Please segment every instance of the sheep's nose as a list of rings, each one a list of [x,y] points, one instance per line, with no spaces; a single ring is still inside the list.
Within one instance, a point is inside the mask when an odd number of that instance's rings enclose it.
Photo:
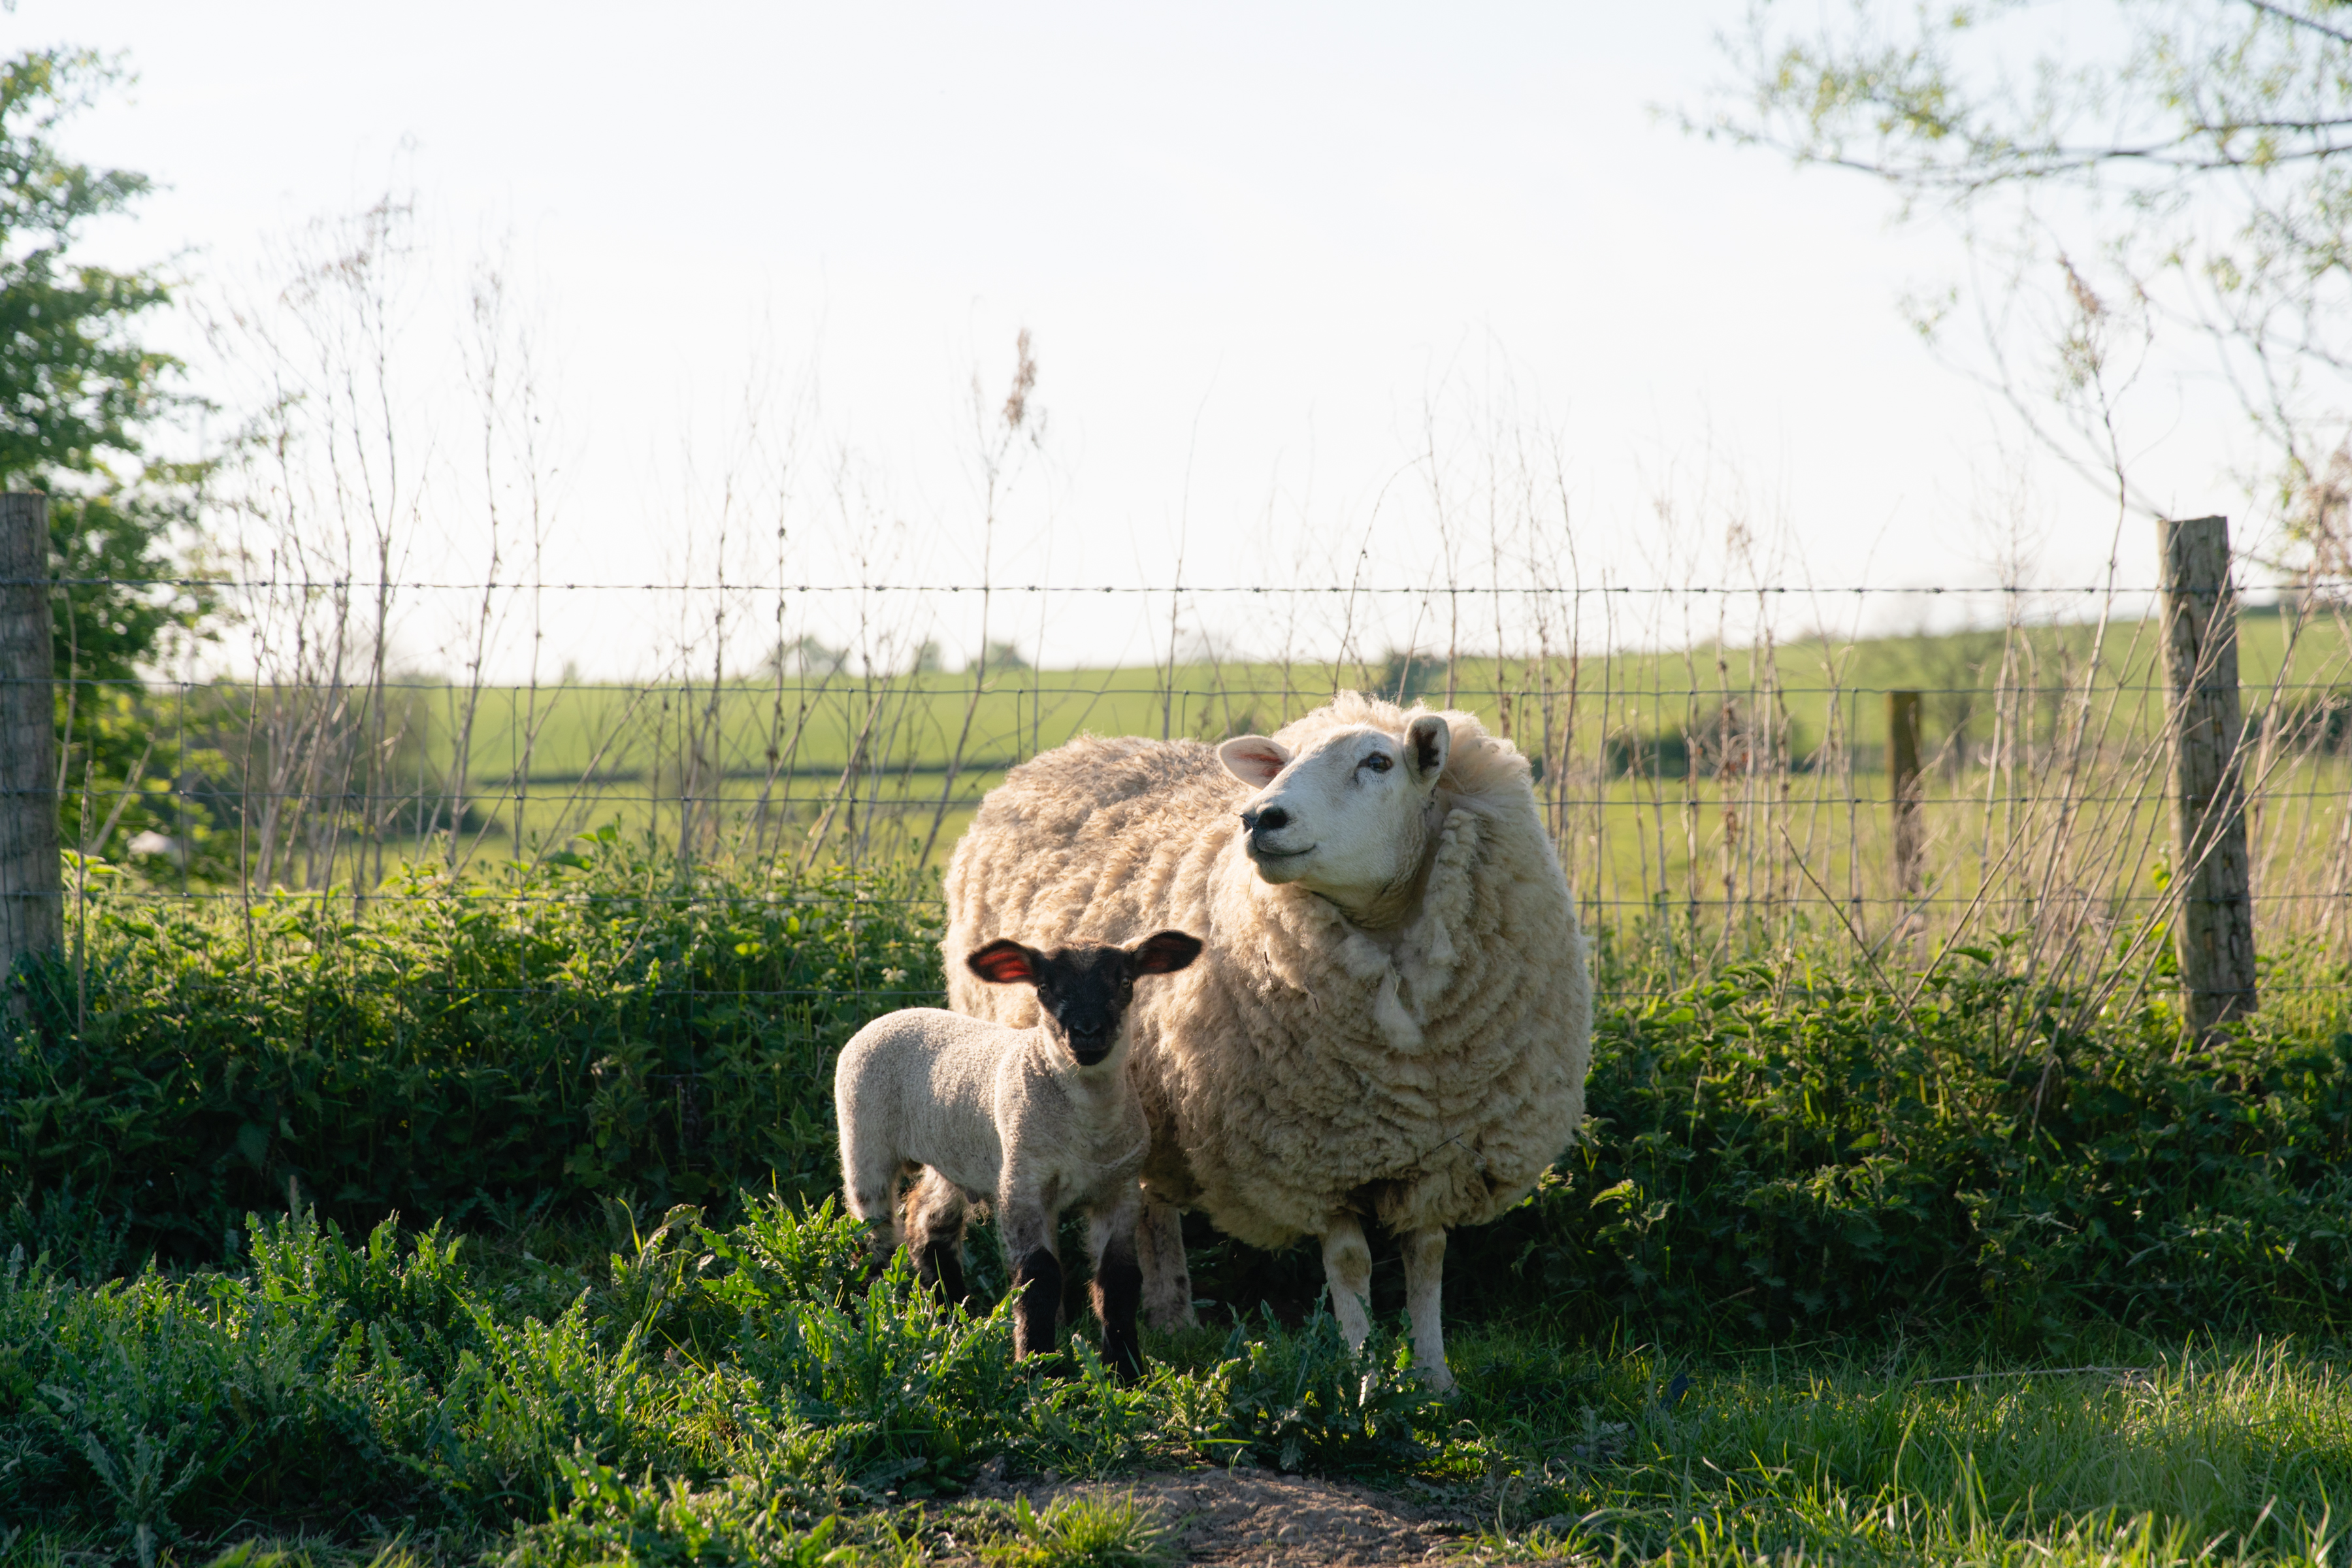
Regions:
[[[1291,819],[1287,811],[1278,805],[1271,805],[1257,812],[1242,814],[1244,829],[1252,833],[1276,831],[1289,825]]]

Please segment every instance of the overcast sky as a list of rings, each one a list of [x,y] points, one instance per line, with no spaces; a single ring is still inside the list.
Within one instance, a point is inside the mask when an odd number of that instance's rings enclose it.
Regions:
[[[410,332],[416,448],[463,470],[471,437],[454,360],[467,268],[495,254],[539,340],[562,577],[640,581],[690,571],[726,478],[750,488],[740,416],[748,387],[809,471],[838,477],[900,530],[879,570],[907,581],[976,581],[983,507],[971,409],[975,373],[1000,401],[1020,327],[1034,335],[1045,437],[1022,465],[993,546],[998,580],[1169,584],[1273,583],[1331,575],[1370,548],[1369,578],[1429,580],[1425,479],[1412,468],[1432,416],[1466,450],[1504,426],[1556,440],[1581,574],[1627,583],[1711,571],[1726,521],[1745,519],[1786,581],[1896,585],[1989,583],[1999,533],[2023,524],[2044,584],[2095,581],[2116,524],[2110,504],[2011,437],[1981,389],[1943,365],[1906,324],[1898,301],[1958,272],[1942,230],[1890,228],[1885,194],[1859,180],[1685,136],[1653,110],[1705,106],[1738,5],[1184,6],[289,5],[25,0],[0,22],[13,47],[76,43],[123,55],[139,81],[72,125],[72,152],[150,174],[166,188],[96,241],[124,261],[177,253],[204,288],[258,289],[306,222],[413,194],[423,248]],[[2181,512],[2239,510],[2219,426],[2158,387],[2134,416],[2150,488]],[[650,612],[575,605],[549,624],[560,657],[618,672]],[[1146,658],[1132,606],[1066,605],[1034,633],[1071,658]],[[801,574],[851,570],[803,485],[793,546]],[[414,567],[463,577],[476,531],[453,510]],[[1216,636],[1249,643],[1246,605],[1197,611]],[[2126,523],[2124,576],[2147,581],[2149,525]],[[184,342],[216,387],[246,384]]]

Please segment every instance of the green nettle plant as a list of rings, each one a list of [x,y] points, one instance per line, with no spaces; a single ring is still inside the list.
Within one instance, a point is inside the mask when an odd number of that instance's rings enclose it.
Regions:
[[[940,999],[936,887],[915,873],[677,865],[606,831],[541,864],[468,881],[409,870],[353,913],[348,897],[196,901],[149,895],[127,877],[95,880],[68,959],[24,973],[0,1048],[0,1238],[77,1278],[238,1260],[243,1215],[310,1210],[362,1235],[392,1213],[442,1232],[605,1217],[625,1241],[610,1271],[631,1323],[710,1354],[771,1299],[796,1304],[760,1332],[773,1355],[820,1310],[854,1315],[863,1285],[852,1234],[779,1226],[772,1202],[829,1194],[838,1182],[829,1076],[840,1044],[879,1011]],[[2011,946],[1955,947],[1931,973],[1891,974],[1797,951],[1730,963],[1670,987],[1643,964],[1662,941],[1604,943],[1604,994],[1627,999],[1597,1019],[1587,1134],[1519,1207],[1450,1243],[1475,1291],[1452,1306],[1466,1317],[1536,1314],[1595,1332],[1621,1324],[1744,1343],[1903,1323],[1968,1321],[2032,1342],[2105,1320],[2147,1328],[2334,1328],[2352,1282],[2352,1249],[2341,1223],[2352,1181],[2352,1035],[2340,963],[2293,947],[2269,959],[2272,1008],[2213,1047],[2185,1047],[2162,963],[2073,987],[2021,973]],[[1320,1289],[1313,1259],[1225,1245],[1198,1259],[1203,1288],[1244,1314],[1269,1301],[1296,1321]],[[701,1213],[743,1215],[737,1240],[699,1241]],[[956,1464],[966,1442],[950,1431],[923,1453]],[[887,1423],[873,1452],[905,1456]]]
[[[142,895],[123,878],[94,879],[70,957],[21,977],[22,1015],[0,1026],[0,1175],[17,1205],[0,1224],[62,1240],[90,1215],[124,1227],[124,1253],[211,1262],[246,1211],[309,1206],[362,1231],[389,1213],[460,1225],[529,1213],[593,1213],[600,1199],[628,1198],[642,1212],[729,1197],[742,1187],[817,1193],[835,1184],[829,1075],[837,1047],[874,1013],[939,996],[936,900],[917,876],[844,870],[788,877],[704,868],[685,876],[607,833],[542,865],[467,883],[415,868],[378,891],[357,918],[347,895],[192,900]]]
[[[1407,1468],[1431,1452],[1417,1436],[1437,1422],[1444,1405],[1411,1371],[1411,1346],[1393,1334],[1380,1331],[1360,1350],[1350,1350],[1329,1313],[1318,1310],[1299,1331],[1287,1333],[1269,1311],[1255,1322],[1236,1321],[1213,1377],[1223,1432],[1207,1437],[1204,1447],[1239,1447],[1261,1463],[1286,1471],[1347,1472]]]

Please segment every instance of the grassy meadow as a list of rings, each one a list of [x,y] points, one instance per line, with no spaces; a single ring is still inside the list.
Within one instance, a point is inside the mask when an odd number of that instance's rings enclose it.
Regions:
[[[400,751],[379,788],[392,803],[359,832],[340,800],[288,804],[257,880],[309,887],[375,878],[386,862],[437,838],[446,862],[538,857],[607,824],[693,857],[733,853],[797,864],[942,863],[984,794],[1016,763],[1084,732],[1217,738],[1273,729],[1349,685],[1469,708],[1538,761],[1538,791],[1591,921],[1675,917],[1727,952],[1739,942],[1827,925],[1869,943],[2030,929],[2038,943],[2131,944],[2160,921],[2169,860],[2161,667],[2154,622],[2120,619],[1839,642],[1827,639],[1577,658],[1390,660],[1381,665],[1239,664],[864,677],[848,671],[708,682],[503,688],[409,687],[394,693]],[[2333,935],[2352,877],[2345,742],[2352,641],[2338,616],[2247,610],[2239,631],[2256,893],[2266,930]],[[1921,692],[1920,863],[1907,879],[1895,863],[1885,693]]]
[[[979,693],[961,674],[397,692],[382,731],[410,793],[379,810],[327,742],[373,721],[298,696],[248,706],[246,752],[219,708],[207,767],[246,758],[232,830],[247,879],[115,854],[76,862],[66,955],[18,972],[0,1029],[0,1564],[971,1564],[1094,1568],[1283,1559],[1278,1538],[1203,1546],[1170,1477],[1261,1487],[1333,1479],[1427,1515],[1440,1560],[1651,1563],[2346,1563],[2352,1409],[2343,1372],[2352,1287],[2352,978],[2334,910],[2347,891],[2342,628],[2250,613],[2241,625],[2264,1005],[2211,1045],[2183,1037],[2162,891],[2169,837],[2153,628],[2137,623],[1575,660],[996,672]],[[976,800],[1010,765],[1082,731],[1208,737],[1268,730],[1350,684],[1472,708],[1543,762],[1538,786],[1592,922],[1600,993],[1586,1133],[1518,1207],[1448,1242],[1448,1337],[1461,1393],[1429,1398],[1401,1360],[1402,1280],[1391,1243],[1375,1238],[1373,1346],[1350,1355],[1323,1312],[1313,1244],[1265,1254],[1188,1225],[1202,1329],[1149,1340],[1142,1384],[1106,1376],[1073,1268],[1068,1349],[1015,1366],[993,1237],[973,1234],[974,1310],[941,1308],[900,1269],[876,1279],[835,1210],[831,1060],[875,1013],[940,1000],[939,868]],[[1926,851],[1916,886],[1896,879],[1885,760],[1887,689],[1923,691]]]

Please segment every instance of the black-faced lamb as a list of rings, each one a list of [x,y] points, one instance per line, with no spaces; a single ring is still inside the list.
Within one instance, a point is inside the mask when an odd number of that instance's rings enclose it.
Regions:
[[[847,1205],[871,1226],[882,1257],[911,1234],[922,1278],[955,1300],[964,1295],[961,1241],[971,1203],[992,1203],[1013,1272],[1016,1357],[1054,1346],[1064,1281],[1055,1247],[1059,1215],[1076,1204],[1087,1211],[1093,1303],[1104,1327],[1106,1359],[1129,1377],[1141,1370],[1135,1323],[1141,1278],[1133,1240],[1140,1199],[1137,1178],[1149,1144],[1148,1123],[1128,1073],[1129,1010],[1137,978],[1182,971],[1202,950],[1196,937],[1170,929],[1124,947],[1083,942],[1044,952],[1006,938],[971,951],[963,969],[977,984],[1034,986],[1037,1024],[1020,1029],[938,1009],[901,1009],[867,1024],[842,1050],[835,1084]],[[919,1179],[901,1220],[900,1183],[919,1172]]]
[[[1346,693],[1273,735],[1202,742],[1082,738],[1014,769],[987,798],[953,855],[946,882],[949,952],[1007,935],[1033,943],[1111,940],[1173,924],[1202,934],[1207,953],[1182,982],[1138,1001],[1132,1071],[1152,1131],[1138,1241],[1147,1316],[1163,1327],[1192,1320],[1178,1209],[1200,1207],[1227,1234],[1264,1247],[1319,1237],[1335,1314],[1354,1343],[1369,1332],[1369,1219],[1400,1239],[1416,1363],[1434,1385],[1449,1386],[1439,1312],[1446,1228],[1487,1221],[1520,1199],[1579,1131],[1589,1050],[1591,986],[1570,892],[1517,750],[1465,712],[1429,712]],[[1029,1001],[950,974],[950,1002],[959,1012],[1024,1023]]]

